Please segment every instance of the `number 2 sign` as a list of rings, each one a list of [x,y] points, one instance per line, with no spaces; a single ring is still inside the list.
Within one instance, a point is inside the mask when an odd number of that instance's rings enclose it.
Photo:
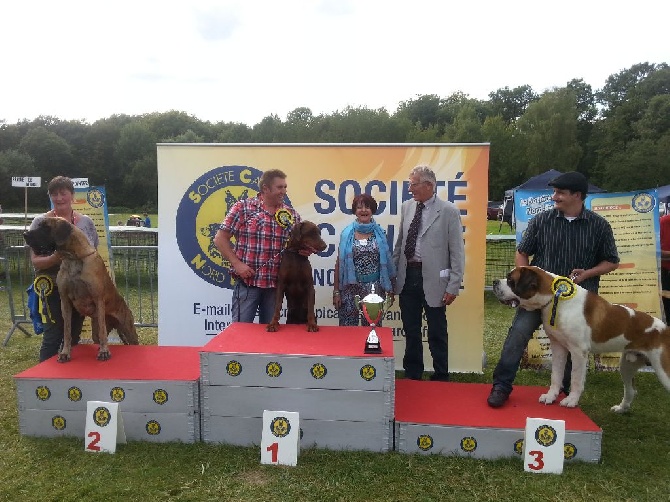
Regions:
[[[299,412],[274,411],[264,410],[263,417],[263,424],[261,444],[261,464],[285,465],[296,466],[299,452],[299,439],[300,435],[299,418]]]
[[[117,444],[120,443],[126,443],[126,437],[120,410],[119,403],[112,403],[97,401],[87,401],[85,436],[85,451],[92,452],[98,452],[115,453]]]

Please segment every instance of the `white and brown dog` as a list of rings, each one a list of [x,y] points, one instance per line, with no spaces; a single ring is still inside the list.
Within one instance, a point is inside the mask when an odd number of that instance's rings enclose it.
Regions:
[[[548,392],[540,396],[539,402],[550,404],[556,400],[560,392],[565,363],[569,352],[572,358],[571,386],[569,395],[560,402],[562,406],[573,407],[577,405],[584,388],[589,352],[621,352],[620,371],[624,386],[624,395],[621,403],[612,407],[612,411],[620,413],[629,409],[636,392],[633,385],[633,378],[637,370],[649,362],[666,389],[670,390],[670,327],[657,318],[622,305],[611,304],[598,295],[581,287],[566,277],[561,277],[534,266],[521,266],[514,269],[509,273],[506,280],[495,280],[492,289],[500,301],[514,307],[519,306],[527,310],[541,310],[544,329],[551,342],[552,358],[551,384]]]

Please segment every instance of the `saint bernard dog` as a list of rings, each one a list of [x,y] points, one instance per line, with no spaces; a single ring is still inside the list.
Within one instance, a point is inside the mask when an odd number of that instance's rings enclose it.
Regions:
[[[670,327],[657,318],[622,305],[611,304],[598,295],[581,287],[568,278],[555,275],[535,266],[521,266],[513,269],[508,275],[506,280],[494,280],[493,291],[501,302],[514,307],[520,307],[530,311],[541,309],[543,326],[551,342],[552,358],[551,384],[548,392],[540,396],[539,401],[546,404],[554,403],[560,392],[565,363],[569,352],[572,358],[571,386],[569,395],[559,402],[561,406],[573,407],[577,405],[584,388],[589,353],[621,352],[620,371],[624,386],[624,395],[621,403],[612,407],[612,411],[622,413],[629,409],[636,393],[633,384],[633,378],[637,370],[649,362],[661,383],[670,391]]]

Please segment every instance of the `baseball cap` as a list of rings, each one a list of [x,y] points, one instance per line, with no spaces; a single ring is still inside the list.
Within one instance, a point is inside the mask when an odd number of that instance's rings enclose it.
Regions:
[[[584,194],[588,193],[588,182],[586,177],[582,174],[576,171],[572,171],[560,175],[548,182],[548,185],[560,189],[566,189],[575,192],[580,192]]]

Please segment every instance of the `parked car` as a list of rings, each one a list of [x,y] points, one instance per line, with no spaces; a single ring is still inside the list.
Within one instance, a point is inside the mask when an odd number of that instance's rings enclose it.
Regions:
[[[487,220],[498,220],[500,215],[502,212],[502,201],[488,201],[487,212]]]

